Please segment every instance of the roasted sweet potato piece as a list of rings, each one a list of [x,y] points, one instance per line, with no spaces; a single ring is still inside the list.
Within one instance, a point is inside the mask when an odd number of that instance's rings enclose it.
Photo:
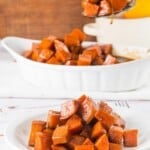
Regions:
[[[104,62],[103,65],[107,65],[114,64],[118,63],[117,58],[112,56],[113,55],[108,54],[106,57]]]
[[[96,141],[95,146],[97,149],[98,150],[109,150],[109,143],[108,138],[106,134],[103,134],[103,135],[99,137]]]
[[[109,143],[109,150],[122,150],[122,145],[120,144],[113,143]]]
[[[96,119],[97,119],[102,122],[103,125],[108,129],[113,125],[115,124],[115,119],[110,113],[100,110],[98,110],[95,115]]]
[[[81,131],[83,124],[82,126],[82,121],[80,117],[74,114],[74,115],[69,118],[66,123],[67,127],[68,126],[70,133],[76,133],[80,131]]]
[[[110,113],[112,112],[112,108],[105,102],[104,101],[100,101],[99,106],[99,108],[98,109],[105,112]]]
[[[138,137],[137,139],[138,134],[138,130],[136,129],[132,129],[128,130],[125,130],[123,135],[124,139],[124,146],[129,147],[133,147],[137,146],[138,142]]]
[[[98,16],[102,16],[111,14],[112,13],[112,9],[109,1],[107,0],[101,0],[100,3],[99,7],[100,7],[98,14]]]
[[[80,54],[77,62],[77,65],[82,66],[84,66],[91,65],[92,61],[92,57],[93,56],[89,55]]]
[[[51,40],[47,38],[46,38],[42,39],[42,40],[40,44],[40,49],[48,49],[52,48],[54,44],[54,40]]]
[[[66,119],[70,117],[71,116],[76,113],[79,107],[79,102],[75,100],[71,100],[73,101],[67,101],[61,105],[61,119]]]
[[[57,111],[49,110],[47,119],[47,123],[49,128],[57,128],[55,127],[59,124],[60,118],[60,112]]]
[[[51,58],[46,61],[46,63],[51,64],[61,65],[60,64],[62,63],[54,56],[51,57]]]
[[[36,121],[32,121],[31,131],[30,132],[29,141],[28,142],[29,146],[34,146],[35,142],[35,137],[37,132],[39,132],[43,131],[46,127],[46,122],[44,121],[38,121],[34,120]]]
[[[92,63],[92,65],[103,65],[104,60],[103,59],[102,57],[96,57]]]
[[[52,137],[53,131],[52,129],[48,128],[47,128],[43,130],[43,133],[45,133]]]
[[[41,62],[43,61],[39,59],[39,54],[41,50],[39,49],[34,49],[32,52],[31,59],[35,61],[39,61]]]
[[[82,0],[82,4],[81,4],[83,8],[83,15],[85,16],[92,17],[97,16],[97,15],[99,11],[99,6],[95,4],[89,3],[91,2],[83,1]]]
[[[77,60],[69,60],[64,64],[67,65],[77,65]]]
[[[97,45],[93,45],[95,46],[91,46],[85,49],[84,50],[82,53],[84,55],[90,55],[92,58],[92,62],[96,57],[101,56],[101,51],[99,46]]]
[[[93,127],[91,135],[91,137],[95,139],[96,138],[100,137],[102,134],[106,133],[106,131],[101,122],[99,120],[98,123],[97,121]]]
[[[128,0],[109,0],[109,2],[110,2],[114,12],[120,11],[121,10],[125,7],[127,6],[128,2]]]
[[[96,105],[94,101],[89,97],[86,97],[80,104],[80,113],[82,117],[83,120],[88,124],[92,121],[95,116],[96,109]]]
[[[52,145],[51,148],[53,150],[68,150],[65,146],[61,145]]]
[[[108,133],[110,141],[114,143],[121,144],[123,140],[123,132],[124,132],[122,128],[118,126],[111,126],[109,129]]]
[[[34,150],[51,150],[51,146],[52,142],[51,136],[49,136],[49,134],[41,132],[37,132],[35,138],[35,145]]]
[[[85,40],[86,36],[84,33],[85,32],[83,32],[78,28],[74,28],[70,34],[75,37],[75,36],[79,39],[80,43],[84,40]]]
[[[74,135],[70,137],[70,139],[68,143],[68,147],[73,150],[74,150],[76,145],[81,145],[84,141],[85,139],[86,138],[80,135]]]
[[[108,54],[112,54],[112,48],[113,50],[112,45],[113,44],[102,44],[104,45],[100,45],[101,50],[103,54],[108,55]]]
[[[57,126],[55,130],[53,131],[52,140],[54,145],[63,144],[67,143],[68,141],[69,133],[68,126],[64,125],[60,126]]]
[[[88,138],[86,138],[84,142],[81,144],[86,145],[93,145],[94,143]]]
[[[39,58],[44,61],[46,61],[51,57],[53,57],[51,56],[55,53],[51,50],[49,49],[41,49],[41,51],[39,53]]]
[[[123,128],[125,128],[125,120],[118,114],[114,112],[111,113],[111,114],[115,119],[114,125],[119,126]]]
[[[95,150],[94,145],[76,145],[74,150]]]

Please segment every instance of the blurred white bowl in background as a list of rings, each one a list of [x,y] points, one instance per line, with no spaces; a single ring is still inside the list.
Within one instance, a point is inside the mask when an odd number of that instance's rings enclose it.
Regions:
[[[37,86],[38,86],[47,91],[56,90],[59,92],[59,90],[64,91],[74,91],[78,92],[79,91],[83,92],[90,91],[90,92],[95,91],[111,91],[116,92],[136,89],[140,87],[146,83],[148,78],[149,69],[149,58],[122,63],[113,65],[101,66],[74,66],[56,65],[52,65],[33,61],[26,58],[22,56],[23,51],[30,49],[33,42],[40,42],[38,41],[15,37],[7,37],[2,40],[2,45],[14,58],[17,62],[23,75],[24,79],[32,83]],[[83,44],[87,46],[92,44],[91,41]],[[117,45],[114,45],[114,48],[117,49]],[[141,49],[143,48],[138,48]]]
[[[132,46],[134,45],[142,47],[149,47],[150,49],[150,17],[148,17],[146,18],[128,19],[114,18],[111,21],[111,18],[96,18],[95,23],[92,23],[84,25],[83,29],[85,33],[89,35],[96,36],[99,43],[111,43],[116,45],[127,46]],[[112,25],[111,22],[112,21],[113,21]]]

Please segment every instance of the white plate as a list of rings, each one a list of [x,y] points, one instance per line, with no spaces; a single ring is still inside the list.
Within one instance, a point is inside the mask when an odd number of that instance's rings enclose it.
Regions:
[[[8,125],[8,126],[5,132],[5,136],[8,143],[14,150],[31,150],[31,149],[28,145],[28,139],[30,131],[31,124],[32,120],[46,120],[47,114],[47,112],[40,112],[42,113],[37,113],[29,114],[17,119]],[[127,124],[126,125],[127,128],[135,128],[139,130],[139,132],[138,147],[132,148],[125,148],[122,150],[150,150],[150,130],[149,123],[150,125],[149,115],[145,113],[145,114],[139,111],[135,111],[131,109],[121,109],[115,108],[114,111],[120,114],[125,120]]]

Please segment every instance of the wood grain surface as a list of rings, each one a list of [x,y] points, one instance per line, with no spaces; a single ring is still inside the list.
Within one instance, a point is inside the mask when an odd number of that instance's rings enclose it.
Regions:
[[[73,28],[77,27],[81,29],[82,29],[83,25],[87,23],[93,22],[95,20],[82,16],[81,0],[0,0],[0,38],[2,38],[6,36],[19,36],[23,37],[41,39],[41,38],[50,35],[48,34],[53,34],[59,37],[63,37],[66,33],[70,32]]]

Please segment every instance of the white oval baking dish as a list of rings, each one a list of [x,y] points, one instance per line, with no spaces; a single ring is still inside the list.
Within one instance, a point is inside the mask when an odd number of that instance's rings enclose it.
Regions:
[[[6,37],[1,41],[2,45],[14,58],[17,62],[24,78],[26,80],[41,88],[49,91],[54,90],[58,90],[77,91],[109,91],[114,92],[131,90],[136,89],[140,87],[146,83],[148,78],[149,72],[148,68],[149,62],[149,58],[142,59],[113,65],[101,66],[74,66],[56,65],[52,65],[33,61],[26,58],[22,56],[23,51],[31,48],[32,42],[40,42],[35,40],[27,39],[16,37]],[[84,45],[88,46],[92,42],[85,42]],[[143,49],[139,47],[140,52]],[[117,48],[117,44],[113,46]]]

